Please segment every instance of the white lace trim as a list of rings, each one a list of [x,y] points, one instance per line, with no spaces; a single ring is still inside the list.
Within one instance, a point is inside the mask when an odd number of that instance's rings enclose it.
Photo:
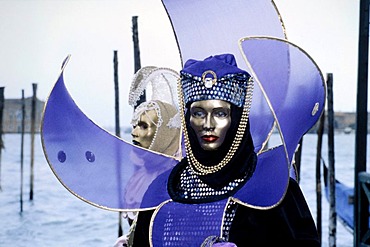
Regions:
[[[178,111],[168,122],[167,126],[170,128],[176,128],[180,129],[181,127],[181,117]]]
[[[174,105],[178,110],[177,82],[180,76],[179,73],[174,70],[167,68],[159,68],[152,66],[148,66],[140,69],[134,76],[131,86],[129,96],[129,104],[134,107],[136,107],[140,98],[144,94],[144,90],[149,90],[151,86],[151,92],[152,94],[150,99],[147,99],[147,101],[153,100],[157,100],[168,103]]]
[[[141,104],[138,106],[133,114],[133,116],[131,122],[132,125],[137,125],[140,119],[140,117],[142,114],[146,114],[152,123],[157,126],[158,129],[162,124],[163,122],[163,118],[162,118],[159,105],[155,102],[150,102],[152,101],[148,102],[145,102]],[[152,120],[147,113],[148,111],[152,111],[150,110],[155,110],[158,118],[158,122],[157,123]]]

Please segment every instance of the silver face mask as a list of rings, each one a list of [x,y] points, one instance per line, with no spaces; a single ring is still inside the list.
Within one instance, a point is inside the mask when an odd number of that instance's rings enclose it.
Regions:
[[[190,107],[190,122],[191,126],[195,132],[200,145],[203,149],[208,151],[217,150],[221,146],[225,139],[228,130],[231,124],[231,114],[230,116],[231,108],[230,103],[220,100],[204,100],[202,101],[193,102]]]

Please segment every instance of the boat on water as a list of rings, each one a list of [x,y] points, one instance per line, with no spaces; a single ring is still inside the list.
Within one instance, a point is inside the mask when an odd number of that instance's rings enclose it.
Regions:
[[[336,207],[337,219],[345,226],[347,230],[353,232],[354,226],[354,188],[346,185],[335,179],[335,203]],[[328,174],[329,176],[329,171],[326,165],[324,163],[323,168],[324,181],[325,189],[325,194],[326,198],[330,203],[329,182]]]
[[[351,127],[347,127],[343,129],[343,132],[346,134],[351,134],[353,130]]]

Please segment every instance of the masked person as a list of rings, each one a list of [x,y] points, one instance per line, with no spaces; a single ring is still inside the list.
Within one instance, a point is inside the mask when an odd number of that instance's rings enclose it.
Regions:
[[[138,105],[135,110],[131,122],[132,128],[131,135],[133,144],[152,151],[175,157],[179,159],[181,155],[180,140],[180,122],[178,118],[178,111],[173,101],[166,102],[162,100],[154,99],[144,102]],[[168,168],[158,169],[160,165],[154,162],[149,166],[136,166],[134,174],[129,181],[126,190],[126,198],[127,207],[134,208],[139,206],[137,198],[141,198],[151,182],[161,173]],[[151,82],[153,90],[157,90],[156,88],[164,83],[171,90],[170,79],[176,75],[172,70],[165,68],[159,68],[151,66],[149,67],[144,67],[135,74],[132,84],[130,95],[130,99],[136,98],[132,95],[140,95],[139,90],[142,90]],[[128,234],[121,237],[117,240],[114,246],[122,246],[124,243],[130,246],[133,238],[136,222],[137,212],[129,212],[124,216],[127,217],[131,226]],[[135,159],[140,159],[140,155],[132,153],[132,157],[136,155]],[[136,102],[128,101],[131,105],[136,106]],[[171,95],[170,91],[163,95]],[[162,93],[165,91],[162,85]],[[137,164],[141,164],[141,162],[134,162]],[[167,75],[171,72],[171,76]],[[151,75],[158,74],[155,76]]]
[[[154,66],[146,66],[137,71],[134,76],[131,86],[129,96],[129,104],[135,109],[131,121],[132,129],[131,133],[132,143],[150,151],[170,156],[179,159],[181,155],[180,140],[180,129],[181,125],[178,112],[177,105],[176,84],[179,77],[178,73],[168,68],[158,68]],[[161,170],[161,164],[158,164],[154,161],[149,164],[144,165],[143,162],[137,161],[134,174],[130,180],[126,189],[126,203],[128,208],[138,208],[140,202],[143,194],[152,180],[159,174],[169,168],[164,166]],[[143,94],[144,90],[151,94],[147,101],[139,103],[140,96]],[[129,155],[134,156],[136,160],[140,160],[140,156],[145,155],[142,151],[138,155],[134,152]],[[148,92],[150,88],[152,92]]]
[[[151,205],[160,205],[153,209],[141,212],[138,217],[134,238],[133,246],[273,246],[320,246],[316,228],[308,206],[297,182],[288,176],[280,179],[281,159],[273,157],[282,149],[278,148],[257,156],[250,130],[249,114],[252,100],[253,80],[249,73],[237,67],[234,56],[230,54],[223,54],[209,57],[204,60],[188,60],[181,72],[180,110],[185,141],[186,156],[172,169],[156,178],[145,193],[141,207],[151,209]]]
[[[176,157],[180,155],[180,127],[170,125],[171,119],[176,116],[177,110],[175,107],[167,103],[156,100],[141,103],[136,109],[131,123],[133,126],[131,134],[133,144],[134,144],[152,151]],[[131,208],[135,208],[135,205],[141,201],[137,199],[142,197],[148,186],[158,175],[168,168],[158,169],[161,165],[153,162],[149,165],[141,165],[141,162],[137,162],[136,170],[128,183],[129,184],[126,189],[129,193],[127,193],[126,200],[127,206]],[[139,154],[135,159],[140,159]],[[129,195],[133,195],[131,200]],[[130,155],[136,155],[135,153]],[[136,205],[137,208],[140,205]]]

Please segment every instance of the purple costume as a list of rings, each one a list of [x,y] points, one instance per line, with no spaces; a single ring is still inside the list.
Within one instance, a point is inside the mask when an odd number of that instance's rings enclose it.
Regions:
[[[265,246],[270,243],[298,243],[302,246],[318,246],[317,234],[307,205],[296,181],[290,177],[295,177],[293,160],[294,153],[301,138],[318,120],[324,108],[326,87],[321,72],[311,57],[299,47],[286,40],[280,17],[272,1],[215,1],[211,0],[197,1],[187,4],[182,1],[165,0],[164,4],[173,25],[183,62],[194,59],[183,67],[182,80],[202,85],[203,60],[198,60],[213,54],[225,54],[209,58],[209,70],[216,72],[216,80],[224,80],[232,83],[225,96],[215,98],[231,102],[236,116],[235,126],[225,147],[231,145],[236,134],[242,134],[243,138],[231,160],[218,173],[205,175],[194,174],[185,157],[180,163],[172,157],[136,147],[110,134],[89,120],[73,101],[64,84],[63,75],[66,62],[46,104],[42,124],[42,144],[49,165],[60,182],[75,196],[97,207],[115,211],[140,211],[134,245],[145,246],[152,242],[153,246],[199,246],[211,236],[243,246],[250,244]],[[135,167],[154,163],[164,172],[150,184],[144,198],[130,198],[138,203],[133,209],[125,200],[124,192],[129,188],[129,179],[134,175]],[[231,66],[231,72],[215,66],[215,57]],[[248,120],[244,132],[238,133],[238,122],[244,115]],[[270,136],[276,131],[279,137],[278,143],[271,146]],[[184,93],[184,108],[188,102],[200,100]],[[194,156],[202,162],[209,157],[195,151]],[[218,163],[228,151],[226,147],[214,161]],[[251,104],[247,106],[247,115],[241,110],[246,102]],[[196,144],[189,130],[189,143]],[[189,197],[187,192],[196,187],[196,192]],[[254,89],[250,89],[250,77],[254,82]],[[236,89],[234,96],[230,97],[232,88]],[[195,21],[198,29],[192,30]],[[253,100],[247,100],[253,92]],[[259,37],[248,37],[248,35],[259,35]]]

